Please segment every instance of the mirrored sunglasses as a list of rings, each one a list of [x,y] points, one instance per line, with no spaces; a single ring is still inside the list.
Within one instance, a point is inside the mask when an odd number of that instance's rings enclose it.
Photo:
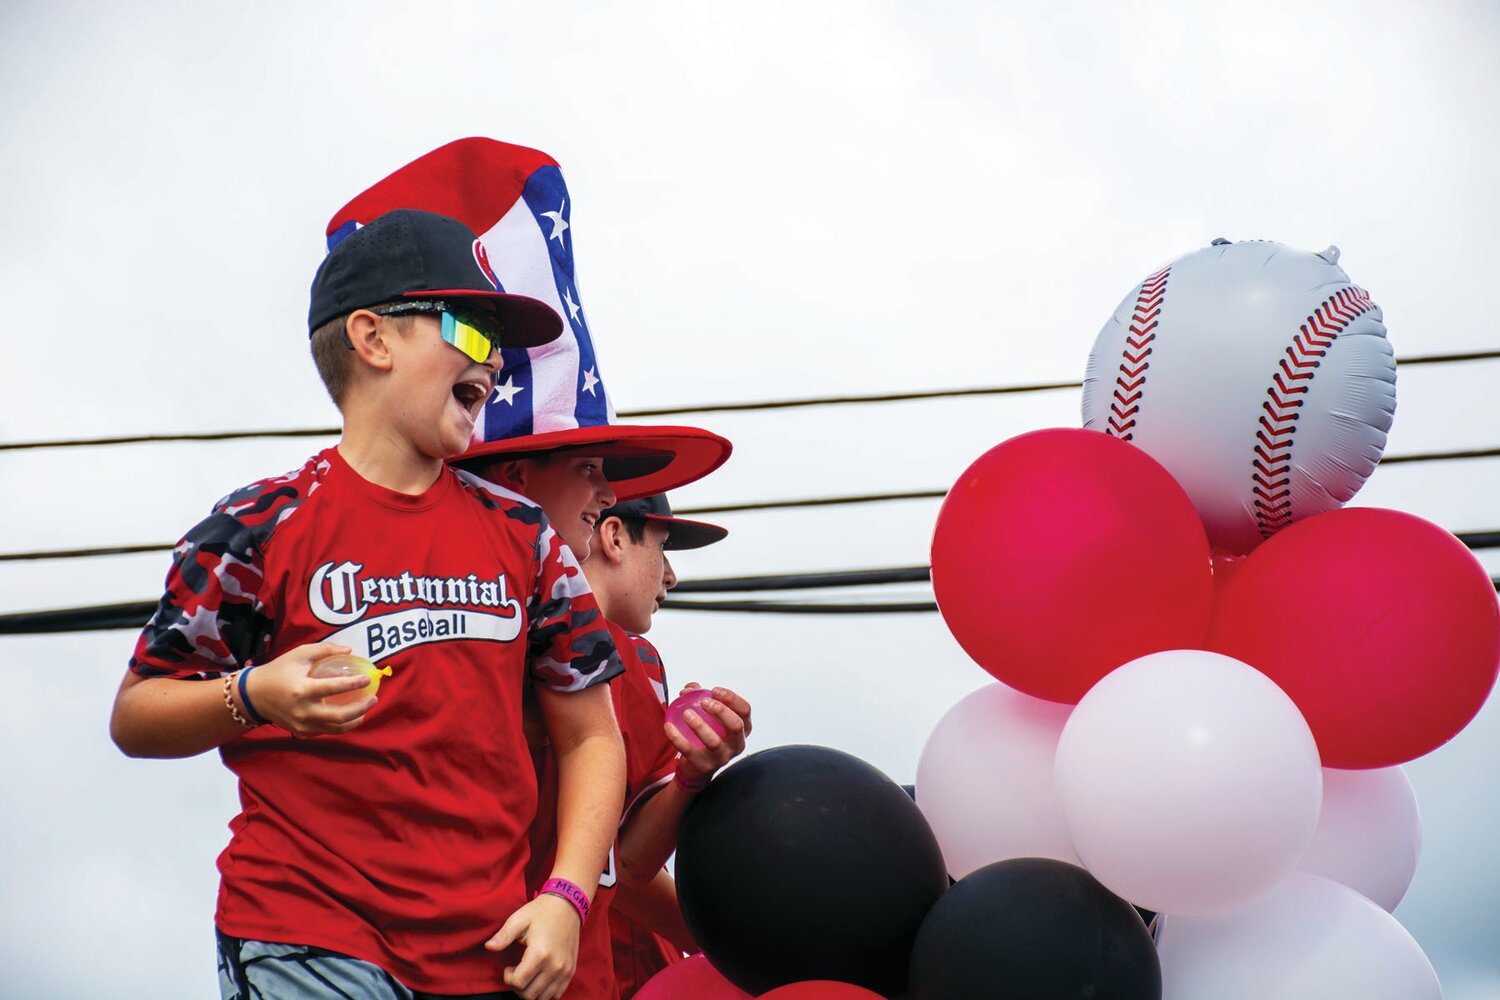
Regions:
[[[446,302],[430,301],[411,301],[370,310],[378,315],[387,316],[410,314],[440,314],[440,332],[443,340],[477,363],[484,363],[490,356],[492,352],[500,349],[498,332],[493,334],[475,324],[472,317],[462,317],[453,311]]]

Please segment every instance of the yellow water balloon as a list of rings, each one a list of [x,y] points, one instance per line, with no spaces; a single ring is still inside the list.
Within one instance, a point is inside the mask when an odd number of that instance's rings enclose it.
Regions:
[[[310,677],[319,678],[363,676],[368,678],[368,686],[351,691],[325,697],[323,702],[336,705],[362,700],[376,695],[382,678],[392,676],[392,667],[379,667],[364,657],[346,654],[327,657],[316,662],[308,673]]]

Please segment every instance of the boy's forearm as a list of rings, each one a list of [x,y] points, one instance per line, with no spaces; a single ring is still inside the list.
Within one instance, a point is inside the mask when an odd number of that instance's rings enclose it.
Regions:
[[[193,681],[164,678],[144,678],[130,671],[118,691],[110,721],[111,737],[122,752],[131,757],[176,758],[193,756],[215,748],[237,737],[246,730],[234,720],[224,702],[223,681]]]
[[[642,927],[666,939],[683,952],[697,952],[699,947],[681,914],[674,879],[665,869],[658,869],[656,875],[645,886],[620,886],[611,902],[611,912],[621,914]]]
[[[617,872],[622,884],[642,887],[653,881],[675,849],[682,820],[695,795],[671,781],[632,811],[620,833],[616,854]]]
[[[326,698],[359,690],[369,684],[365,676],[308,677],[310,667],[322,657],[350,652],[348,646],[326,642],[301,645],[262,665],[246,668],[230,676],[238,679],[226,688],[224,678],[203,681],[162,677],[144,678],[130,670],[118,691],[111,719],[111,736],[123,752],[132,757],[174,758],[192,756],[228,743],[248,730],[236,717],[274,723],[295,736],[346,732],[359,725],[376,700],[374,696],[338,704],[327,704]],[[257,708],[254,712],[245,704],[247,696]]]
[[[625,764],[623,744],[615,721],[607,687],[601,685],[586,691],[568,694],[540,691],[538,698],[557,760],[558,771],[557,848],[552,876],[568,879],[593,897],[617,831],[625,792]]]
[[[597,737],[580,742],[566,757],[559,753],[558,843],[552,876],[569,879],[593,897],[617,830],[624,792],[623,749],[617,738]]]

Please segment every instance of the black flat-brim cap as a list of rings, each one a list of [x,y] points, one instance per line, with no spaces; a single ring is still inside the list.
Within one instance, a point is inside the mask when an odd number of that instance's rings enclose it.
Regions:
[[[353,311],[407,298],[429,298],[461,302],[467,311],[489,315],[500,332],[499,346],[521,348],[538,346],[556,339],[562,331],[562,319],[548,304],[530,297],[499,292],[481,264],[481,249],[476,236],[463,222],[435,213],[405,208],[384,214],[346,237],[326,256],[316,272],[310,292],[309,334],[326,322]]]
[[[622,502],[602,511],[599,516],[600,522],[610,517],[617,517],[623,520],[636,519],[661,524],[668,528],[669,534],[664,549],[671,551],[699,548],[722,540],[728,533],[728,529],[709,523],[673,516],[667,497],[663,494],[655,494]]]

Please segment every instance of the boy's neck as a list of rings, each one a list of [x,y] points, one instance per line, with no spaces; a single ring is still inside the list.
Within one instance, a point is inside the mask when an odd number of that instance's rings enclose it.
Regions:
[[[604,618],[614,622],[614,617],[611,612],[612,601],[611,585],[612,581],[603,558],[597,559],[590,558],[584,561],[581,565],[586,580]]]
[[[443,470],[444,462],[423,453],[401,438],[388,426],[373,429],[364,427],[355,421],[347,421],[337,447],[340,455],[348,465],[366,481],[398,493],[416,496],[428,490],[438,479]]]

